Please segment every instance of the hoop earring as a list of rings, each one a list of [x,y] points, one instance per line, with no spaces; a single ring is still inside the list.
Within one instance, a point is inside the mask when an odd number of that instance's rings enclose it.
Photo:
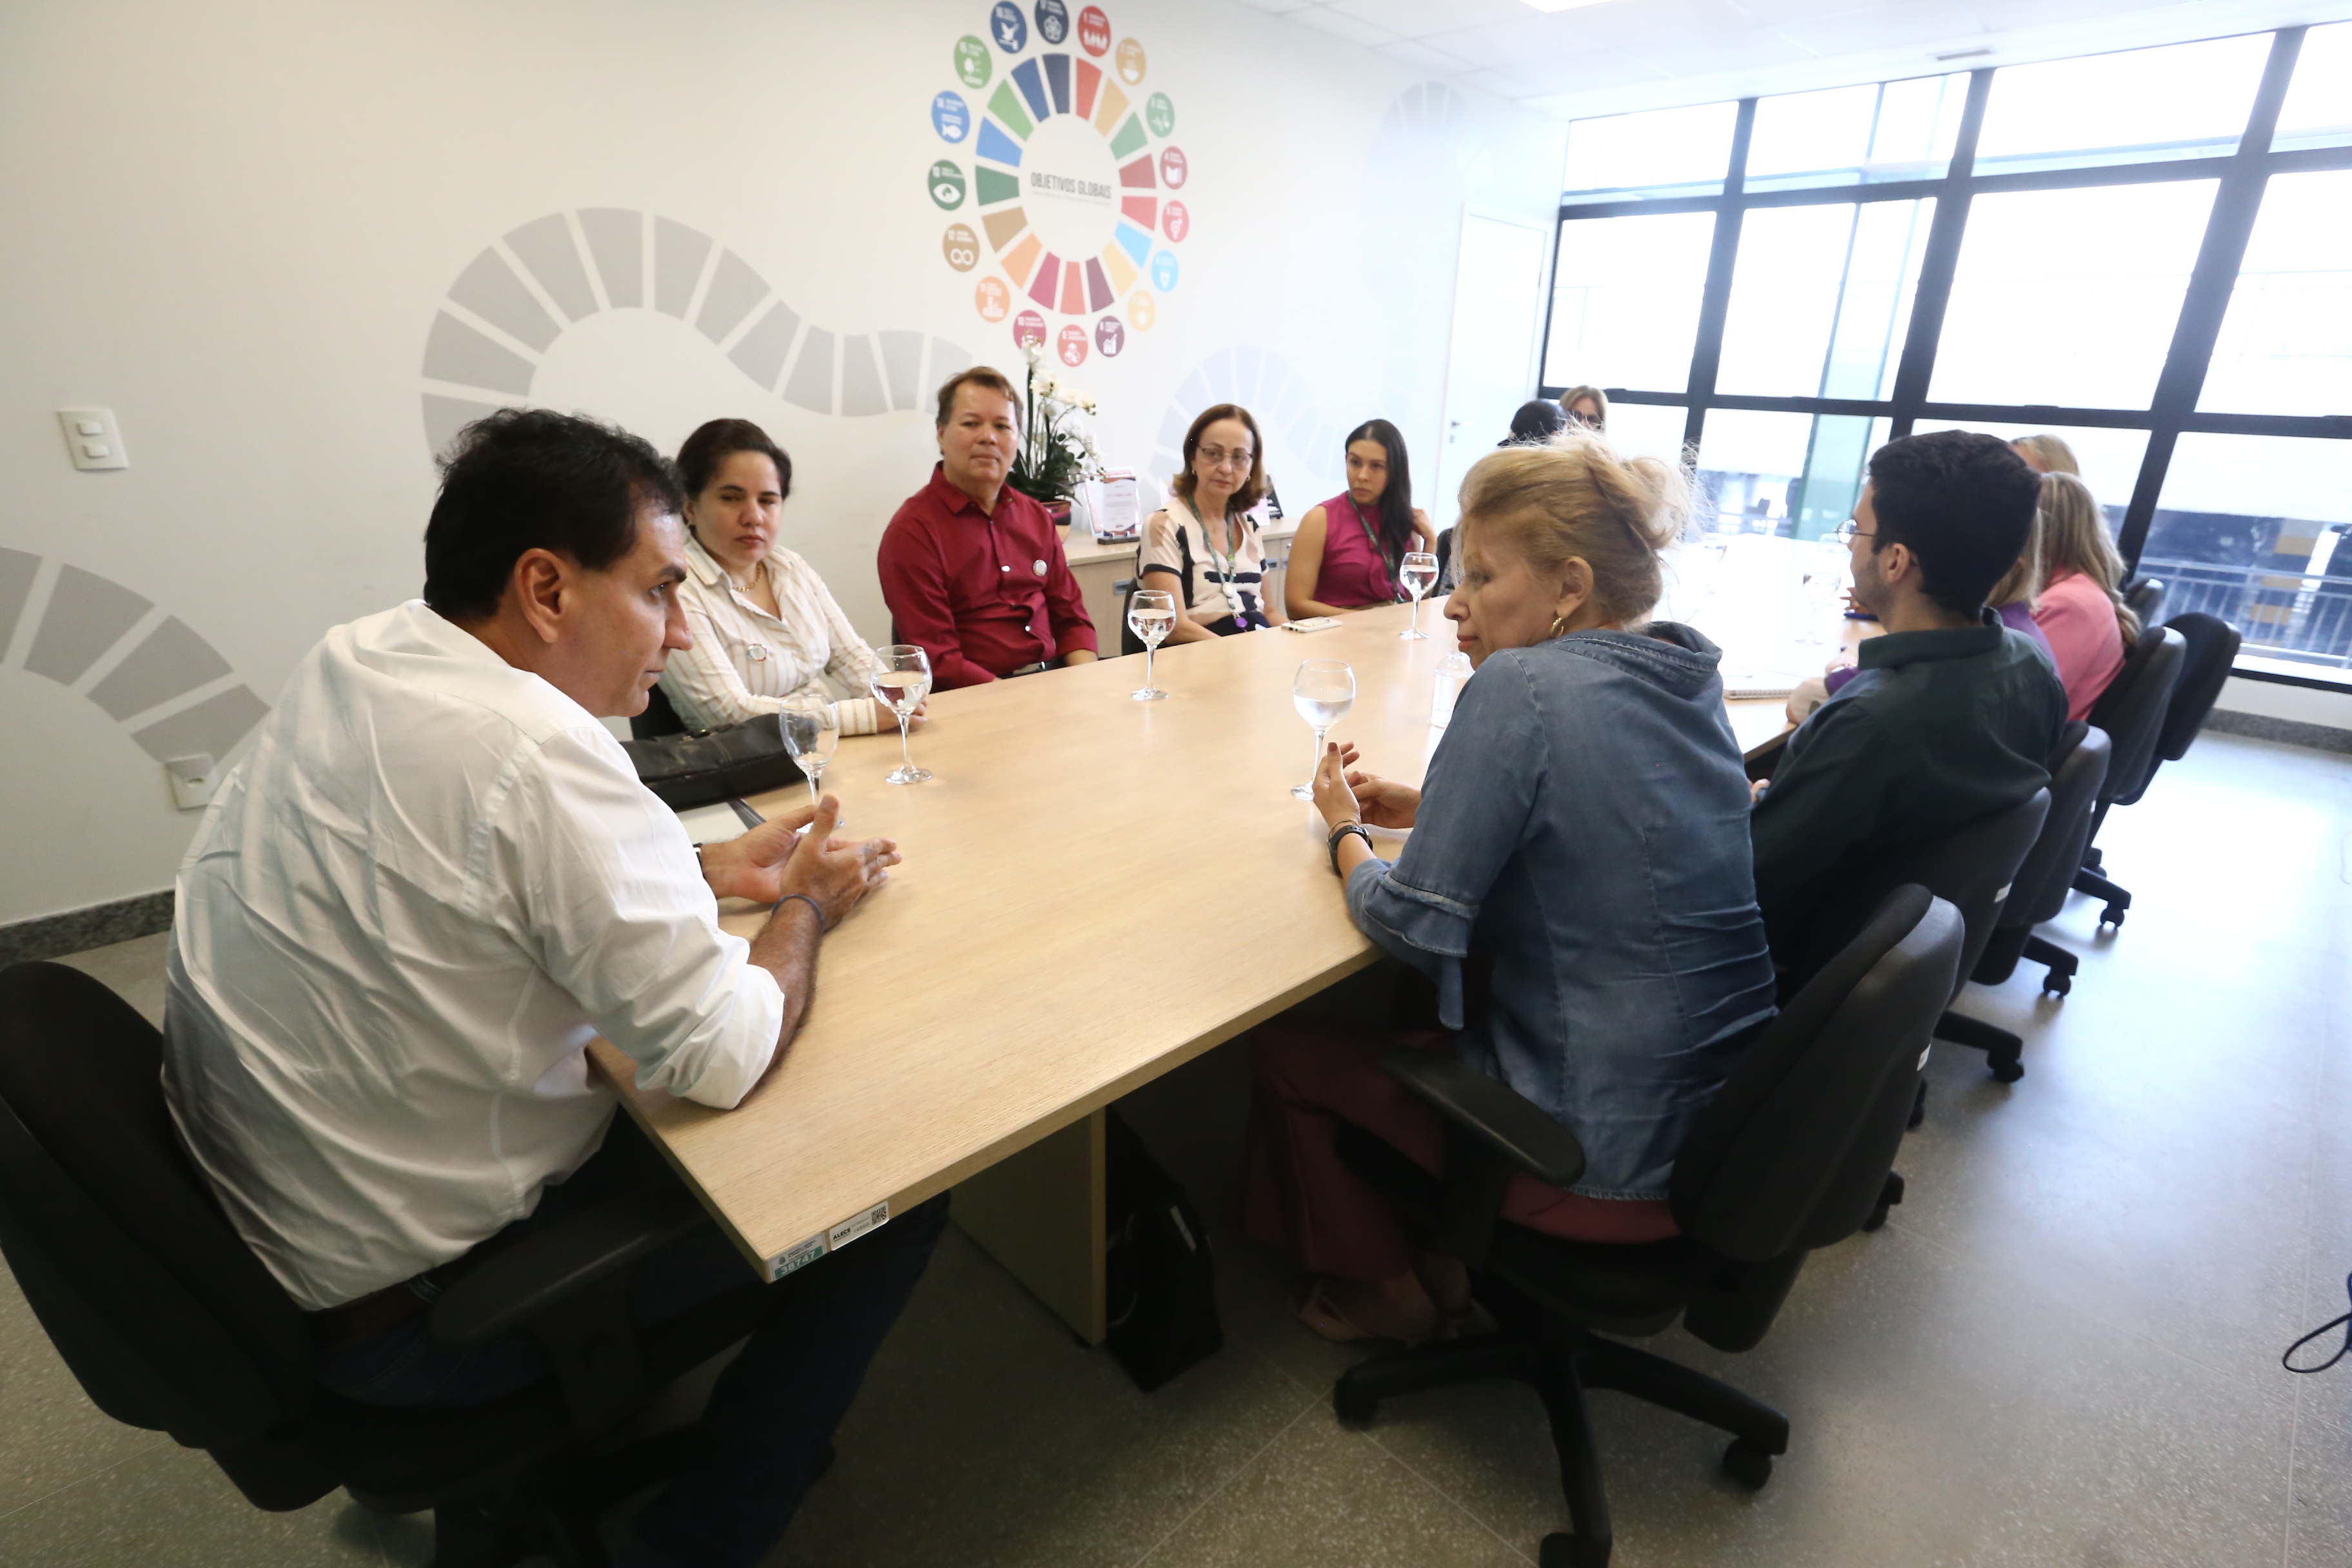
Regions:
[[[1547,640],[1556,639],[1567,634],[1566,616],[1556,616],[1550,626]]]

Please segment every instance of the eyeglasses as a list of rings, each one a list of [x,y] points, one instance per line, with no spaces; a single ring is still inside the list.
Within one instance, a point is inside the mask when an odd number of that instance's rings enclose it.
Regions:
[[[1230,465],[1246,469],[1254,464],[1254,452],[1250,449],[1227,450],[1205,446],[1197,448],[1197,457],[1210,468],[1222,468]]]
[[[1848,519],[1835,530],[1833,537],[1840,544],[1849,544],[1856,538],[1877,538],[1876,532],[1862,531],[1853,520]]]

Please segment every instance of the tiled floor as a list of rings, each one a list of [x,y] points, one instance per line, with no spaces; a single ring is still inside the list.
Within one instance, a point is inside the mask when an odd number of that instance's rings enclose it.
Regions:
[[[1612,1394],[1595,1399],[1622,1564],[2316,1565],[2352,1562],[2352,1362],[2319,1378],[2289,1377],[2276,1357],[2296,1333],[2342,1310],[2352,1257],[2352,759],[2210,734],[2105,831],[2108,860],[2138,900],[2120,934],[2095,937],[2096,903],[2078,899],[2056,931],[2085,961],[2071,998],[2037,1000],[2034,969],[1963,1005],[2028,1032],[2027,1079],[2004,1089],[1969,1051],[1937,1051],[1930,1118],[1902,1152],[1911,1194],[1886,1228],[1815,1257],[1763,1346],[1731,1357],[1670,1331],[1657,1348],[1733,1379],[1790,1413],[1793,1447],[1765,1491],[1749,1496],[1715,1476],[1718,1441],[1703,1429]],[[1335,1425],[1328,1387],[1349,1358],[1286,1321],[1285,1263],[1231,1234],[1244,1078],[1231,1050],[1217,1052],[1129,1102],[1133,1120],[1216,1222],[1227,1349],[1155,1394],[1139,1394],[1106,1355],[1087,1352],[953,1230],[840,1437],[841,1458],[774,1561],[795,1565],[1511,1564],[1531,1561],[1539,1536],[1566,1523],[1539,1408],[1523,1391],[1495,1385],[1399,1402],[1363,1435]],[[338,1497],[288,1517],[251,1511],[203,1457],[113,1425],[88,1405],[12,1289],[0,1295],[0,1563],[89,1565],[425,1562],[431,1547],[425,1521],[375,1521]],[[160,938],[76,959],[152,1013],[160,1004]]]

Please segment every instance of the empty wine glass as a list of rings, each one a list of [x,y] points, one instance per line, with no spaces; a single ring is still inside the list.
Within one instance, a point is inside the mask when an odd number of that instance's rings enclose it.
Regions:
[[[1412,596],[1414,608],[1411,628],[1398,635],[1402,640],[1427,640],[1427,635],[1418,631],[1419,606],[1423,597],[1436,584],[1439,574],[1438,558],[1433,552],[1412,552],[1402,556],[1398,575],[1400,583]]]
[[[1175,620],[1175,604],[1172,593],[1160,590],[1139,590],[1133,594],[1128,611],[1129,627],[1147,647],[1146,686],[1131,694],[1133,700],[1149,701],[1163,700],[1168,694],[1154,688],[1153,667],[1157,646],[1171,632]]]
[[[1324,756],[1325,739],[1329,729],[1351,709],[1357,688],[1351,667],[1344,660],[1311,659],[1301,662],[1294,680],[1293,698],[1297,711],[1315,731],[1314,763],[1307,783],[1292,788],[1293,796],[1310,801],[1314,798],[1313,777]]]
[[[908,738],[913,711],[922,704],[931,686],[931,668],[924,648],[910,645],[889,645],[876,650],[881,666],[871,677],[870,687],[876,698],[898,715],[903,765],[886,775],[886,781],[895,784],[908,784],[929,781],[934,774],[912,763]]]

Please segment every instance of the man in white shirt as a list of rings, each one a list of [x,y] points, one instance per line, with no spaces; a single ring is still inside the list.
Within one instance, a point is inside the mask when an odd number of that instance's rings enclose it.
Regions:
[[[247,758],[223,786],[182,869],[167,984],[165,1090],[182,1135],[233,1224],[317,1326],[322,1382],[347,1396],[386,1405],[469,1405],[504,1396],[548,1374],[543,1359],[521,1342],[458,1355],[425,1344],[421,1314],[436,1281],[477,1247],[604,1194],[673,1179],[587,1071],[585,1045],[601,1033],[636,1062],[639,1083],[728,1110],[757,1086],[805,1016],[820,942],[899,859],[890,840],[835,841],[833,799],[698,851],[673,814],[644,788],[600,718],[641,712],[668,652],[689,642],[675,591],[685,572],[678,483],[667,462],[638,438],[576,418],[518,409],[472,426],[448,465],[426,533],[425,598],[332,630],[299,668]],[[775,1542],[874,1352],[919,1276],[945,1212],[935,1201],[772,1288],[778,1308],[725,1377],[678,1481],[648,1509],[626,1563],[754,1563]],[[648,1322],[756,1278],[714,1229],[648,1275],[635,1306]],[[751,942],[719,929],[716,899],[732,895],[774,905]]]

